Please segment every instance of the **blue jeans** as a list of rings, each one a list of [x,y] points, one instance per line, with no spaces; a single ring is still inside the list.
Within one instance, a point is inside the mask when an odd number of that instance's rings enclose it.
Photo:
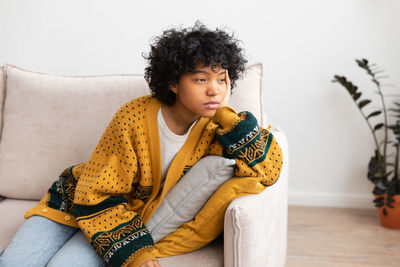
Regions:
[[[82,231],[76,228],[60,224],[43,217],[37,216],[33,216],[27,219],[15,235],[9,245],[0,256],[0,267],[21,267],[25,266],[34,267],[41,267],[45,266],[50,267],[61,267],[74,266],[97,267],[106,265],[105,261],[98,255],[87,240]]]

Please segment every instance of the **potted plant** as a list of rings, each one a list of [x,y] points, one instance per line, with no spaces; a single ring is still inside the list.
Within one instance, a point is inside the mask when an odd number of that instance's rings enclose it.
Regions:
[[[400,229],[400,172],[399,168],[400,150],[400,102],[393,102],[395,108],[388,108],[385,101],[386,100],[382,90],[382,85],[380,81],[384,76],[377,75],[383,72],[374,64],[369,64],[367,59],[355,60],[359,67],[365,70],[370,77],[377,90],[380,101],[381,109],[371,111],[367,114],[365,109],[372,101],[369,99],[361,98],[362,94],[356,85],[351,82],[344,76],[335,75],[332,82],[336,82],[340,84],[348,91],[366,122],[371,133],[375,144],[375,151],[368,164],[368,172],[367,177],[374,185],[373,193],[375,197],[373,201],[379,210],[382,225],[386,227]],[[382,120],[373,126],[371,118]],[[380,136],[376,133],[380,131],[384,131]]]

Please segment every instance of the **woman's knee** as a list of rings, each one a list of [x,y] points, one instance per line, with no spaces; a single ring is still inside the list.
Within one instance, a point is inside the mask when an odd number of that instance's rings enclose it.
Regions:
[[[77,230],[76,228],[59,224],[46,218],[38,216],[34,216],[26,220],[14,236],[3,253],[0,255],[0,266],[45,266],[58,250]]]

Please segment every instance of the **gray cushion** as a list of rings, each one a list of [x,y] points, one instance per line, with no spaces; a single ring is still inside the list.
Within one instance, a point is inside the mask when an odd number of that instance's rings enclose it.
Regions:
[[[174,231],[183,224],[193,219],[194,217],[210,197],[223,183],[234,175],[234,170],[235,160],[216,156],[208,156],[203,158],[192,167],[166,195],[161,204],[154,213],[147,224],[155,243]]]

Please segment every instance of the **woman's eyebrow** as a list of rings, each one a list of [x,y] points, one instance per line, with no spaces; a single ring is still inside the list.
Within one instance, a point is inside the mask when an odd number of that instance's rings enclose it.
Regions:
[[[194,74],[200,73],[205,74],[209,74],[209,72],[202,70],[195,70],[191,73]]]
[[[199,73],[206,74],[211,74],[209,72],[202,70],[195,70],[190,74],[195,74]],[[226,73],[225,69],[224,71],[222,71],[218,74],[225,74]]]

